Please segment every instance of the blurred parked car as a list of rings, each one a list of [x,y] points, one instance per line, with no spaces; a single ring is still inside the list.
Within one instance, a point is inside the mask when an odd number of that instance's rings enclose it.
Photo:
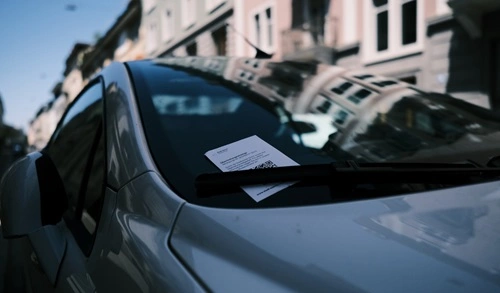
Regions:
[[[493,112],[441,94],[431,94],[396,80],[326,65],[226,57],[184,57],[111,64],[94,78],[69,107],[44,151],[27,154],[12,166],[1,182],[1,220],[4,237],[10,238],[6,291],[111,292],[359,292],[500,292],[500,168],[500,118]],[[251,191],[263,188],[265,193],[279,185],[284,188],[262,200],[250,197]],[[233,151],[239,155],[216,161],[216,157]],[[221,172],[216,162],[223,166],[234,163],[232,171]]]

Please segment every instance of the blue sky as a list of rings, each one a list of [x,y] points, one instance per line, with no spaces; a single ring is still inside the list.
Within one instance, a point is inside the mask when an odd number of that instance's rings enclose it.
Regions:
[[[62,80],[65,62],[76,42],[94,43],[94,34],[98,32],[102,34],[106,32],[126,7],[129,0],[0,0],[0,94],[3,100],[5,110],[4,122],[27,131],[29,121],[33,118],[39,108],[52,99],[51,90],[57,82]],[[76,9],[66,9],[70,6]]]

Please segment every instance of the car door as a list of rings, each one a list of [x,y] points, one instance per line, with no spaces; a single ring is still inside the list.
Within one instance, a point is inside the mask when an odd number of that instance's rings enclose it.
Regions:
[[[105,160],[105,147],[103,123],[103,85],[101,80],[97,79],[87,86],[68,109],[58,125],[48,145],[42,152],[50,158],[63,183],[67,201],[67,207],[63,215],[63,219],[58,225],[66,243],[64,255],[55,284],[51,284],[38,265],[43,253],[31,251],[31,264],[28,269],[28,273],[32,291],[39,292],[39,288],[44,288],[48,291],[69,292],[94,292],[95,289],[89,276],[86,271],[86,264],[96,237],[97,226],[99,222],[104,199],[106,165]],[[31,242],[39,240],[33,237],[29,237]]]

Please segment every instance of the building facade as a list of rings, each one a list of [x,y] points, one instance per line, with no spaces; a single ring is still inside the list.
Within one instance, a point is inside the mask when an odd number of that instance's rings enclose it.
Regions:
[[[66,60],[63,76],[63,81],[55,86],[53,90],[54,97],[51,101],[41,107],[29,125],[28,134],[28,140],[31,150],[40,150],[47,144],[66,108],[77,96],[94,74],[113,61],[124,61],[142,59],[144,58],[144,39],[140,30],[141,18],[141,2],[138,0],[130,0],[126,8],[104,35],[93,45],[76,43]]]
[[[500,25],[500,1],[488,0],[331,0],[324,1],[298,0],[293,2],[292,23],[291,29],[281,32],[291,36],[284,42],[282,47],[287,50],[283,57],[293,60],[304,60],[328,62],[347,68],[363,68],[373,73],[396,78],[432,91],[446,93],[484,107],[496,109],[500,107],[500,58],[500,34],[497,29]],[[311,9],[313,3],[324,6]],[[295,7],[300,7],[297,13]]]
[[[102,37],[95,43],[90,51],[84,55],[83,62],[80,67],[84,81],[87,81],[96,73],[108,65],[113,61],[118,61],[122,62],[126,61],[143,59],[145,57],[144,50],[144,34],[141,28],[141,2],[138,0],[131,0],[124,11]]]
[[[83,61],[84,55],[92,50],[91,45],[80,43],[76,43],[73,48],[65,63],[66,65],[65,70],[63,74],[64,78],[61,90],[61,94],[65,96],[67,100],[67,104],[73,101],[85,84],[82,74],[81,68]]]
[[[142,0],[142,26],[145,32],[145,51],[147,57],[170,56],[221,56],[234,54],[233,31],[229,30],[227,24],[234,22],[234,0],[196,0],[174,1]]]
[[[348,69],[358,69],[404,81],[434,92],[449,93],[456,97],[484,107],[496,109],[500,108],[500,15],[500,1],[490,0],[247,0],[130,0],[126,8],[104,35],[94,45],[76,44],[67,60],[61,94],[67,99],[55,99],[40,112],[32,123],[34,128],[54,104],[63,109],[72,101],[92,76],[113,61],[124,61],[167,56],[230,56],[251,57],[256,56],[257,48],[269,54],[276,60],[305,61],[338,65]],[[266,68],[275,72],[279,72],[281,68]],[[50,130],[54,125],[44,126]]]

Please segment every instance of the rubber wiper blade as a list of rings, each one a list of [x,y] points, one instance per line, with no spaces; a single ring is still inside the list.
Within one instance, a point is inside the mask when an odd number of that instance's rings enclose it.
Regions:
[[[418,183],[461,184],[464,180],[468,181],[474,176],[484,180],[500,178],[500,168],[479,168],[472,164],[466,163],[455,164],[439,163],[394,163],[390,162],[376,163],[357,163],[353,161],[347,161],[343,163],[338,162],[326,164],[307,165],[280,167],[265,169],[255,169],[229,172],[200,174],[195,180],[195,188],[201,192],[211,192],[222,191],[239,186],[298,181],[320,184],[334,184],[338,185],[370,183]]]

